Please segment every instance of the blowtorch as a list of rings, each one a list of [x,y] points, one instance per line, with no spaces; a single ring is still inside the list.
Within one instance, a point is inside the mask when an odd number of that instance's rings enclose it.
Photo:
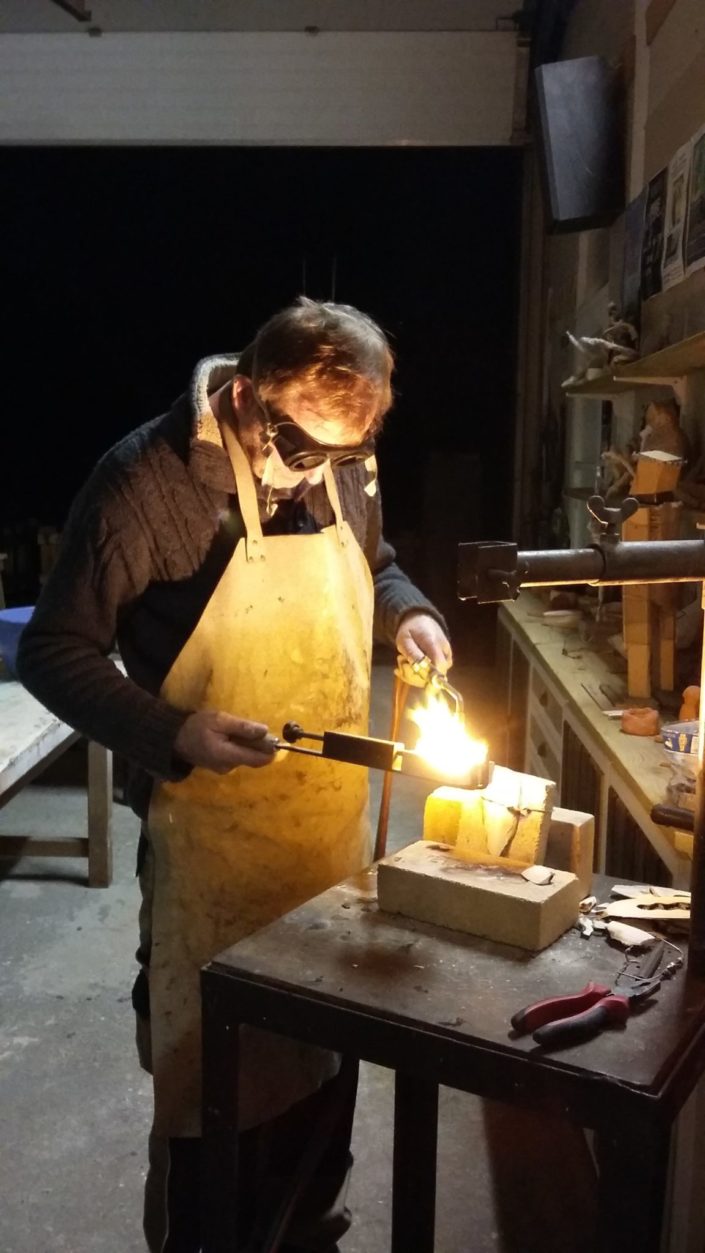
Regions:
[[[269,751],[288,751],[314,757],[326,758],[392,773],[427,779],[433,782],[446,782],[462,788],[481,789],[488,785],[492,766],[485,760],[471,765],[460,774],[447,772],[425,760],[416,750],[408,748],[397,737],[402,702],[397,692],[391,738],[385,739],[347,732],[331,731],[318,732],[306,730],[293,720],[285,723],[280,738],[266,736]],[[425,656],[415,664],[399,657],[396,671],[397,689],[403,684],[428,688],[448,701],[453,716],[462,719],[464,706],[462,695]],[[303,740],[319,744],[320,748],[307,747],[299,743]]]

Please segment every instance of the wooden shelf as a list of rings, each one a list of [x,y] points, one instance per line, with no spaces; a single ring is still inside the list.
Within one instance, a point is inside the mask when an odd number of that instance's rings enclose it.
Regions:
[[[636,384],[656,384],[678,378],[699,369],[705,370],[705,332],[700,332],[694,336],[635,361],[616,366],[614,372],[615,382],[632,382]]]
[[[569,397],[590,397],[607,399],[632,390],[638,386],[655,386],[672,383],[676,379],[700,369],[705,370],[705,332],[700,332],[694,336],[642,358],[616,366],[613,374],[578,383],[564,390]]]
[[[615,395],[633,390],[633,385],[627,382],[621,383],[611,375],[608,374],[598,378],[584,381],[564,389],[565,394],[571,397],[587,397],[609,399]]]

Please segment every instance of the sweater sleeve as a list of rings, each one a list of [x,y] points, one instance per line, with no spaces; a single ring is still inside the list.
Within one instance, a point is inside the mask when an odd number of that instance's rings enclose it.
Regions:
[[[108,656],[115,644],[119,617],[145,588],[152,574],[148,537],[131,510],[128,493],[121,489],[120,479],[101,463],[87,482],[70,512],[56,565],[47,580],[30,622],[21,635],[17,664],[19,677],[30,692],[59,718],[89,738],[122,755],[155,776],[170,779],[183,777],[184,772],[173,759],[174,739],[189,713],[175,708],[125,677]]]
[[[394,550],[384,537],[382,527],[382,509],[378,485],[373,497],[367,497],[367,526],[365,550],[373,577],[375,605],[374,620],[374,633],[377,640],[394,645],[397,632],[403,618],[412,612],[425,612],[435,619],[447,631],[445,620],[436,608],[412,582],[396,563]]]

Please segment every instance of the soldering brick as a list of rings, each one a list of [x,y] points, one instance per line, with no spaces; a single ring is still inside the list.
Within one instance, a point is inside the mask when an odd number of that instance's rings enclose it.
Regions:
[[[583,892],[576,875],[562,870],[554,870],[550,884],[540,886],[527,882],[518,871],[499,866],[471,864],[457,857],[452,848],[439,848],[436,844],[421,840],[380,861],[378,868],[378,902],[381,910],[533,951],[545,949],[576,921]]]
[[[488,854],[495,857],[505,856],[527,865],[544,862],[556,787],[551,781],[495,765],[489,785],[481,792],[451,787],[439,787],[427,798],[424,814],[423,838],[455,845],[459,857],[471,858]]]

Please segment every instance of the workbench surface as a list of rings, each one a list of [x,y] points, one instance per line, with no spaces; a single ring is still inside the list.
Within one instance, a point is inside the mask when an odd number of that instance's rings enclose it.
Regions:
[[[590,980],[612,984],[625,958],[602,937],[583,938],[573,929],[539,955],[381,912],[376,901],[376,867],[371,867],[233,946],[210,963],[202,973],[205,1186],[203,1204],[205,1253],[228,1253],[237,1243],[238,1213],[232,1181],[237,1171],[238,1024],[253,1024],[395,1070],[395,1116],[391,1253],[434,1253],[438,1084],[561,1116],[595,1130],[599,1204],[597,1243],[600,1253],[623,1253],[624,1247],[659,1253],[665,1212],[673,1121],[705,1069],[705,982],[682,969],[620,1027],[612,1027],[583,1043],[543,1052],[530,1035],[512,1039],[510,1016],[535,1001],[580,990]],[[595,892],[607,895],[611,881],[597,879]]]
[[[55,716],[30,694],[20,682],[0,674],[0,806],[4,805],[57,758],[80,739],[79,733]],[[87,832],[85,836],[70,836],[65,838],[3,835],[0,839],[0,858],[17,858],[23,856],[87,858],[90,886],[108,887],[112,878],[112,755],[108,750],[92,741],[88,745],[87,809]]]
[[[663,982],[651,1002],[634,1012],[625,1028],[609,1028],[591,1040],[545,1054],[529,1036],[511,1039],[509,1019],[520,1008],[550,996],[579,991],[589,980],[611,985],[624,962],[624,952],[597,935],[585,940],[574,929],[539,954],[381,912],[376,901],[376,867],[339,885],[219,955],[209,968],[302,998],[302,1039],[309,1036],[304,1005],[346,1006],[362,1016],[369,1013],[433,1037],[436,1044],[472,1045],[520,1064],[565,1072],[585,1087],[584,1125],[594,1125],[601,1115],[600,1078],[610,1087],[609,1108],[629,1096],[665,1094],[692,1043],[705,1036],[705,982],[679,971],[673,979]],[[471,1090],[475,1091],[483,1060],[474,1056]],[[380,1064],[398,1065],[399,1055],[379,1057]],[[599,878],[595,891],[609,893],[609,881]]]
[[[542,615],[546,605],[535,593],[522,592],[518,601],[501,605],[500,613],[518,629],[527,652],[546,670],[569,706],[573,716],[595,740],[613,767],[633,790],[646,810],[665,801],[666,788],[672,774],[663,745],[657,738],[628,735],[622,732],[620,720],[607,717],[603,710],[612,707],[607,693],[613,694],[617,707],[629,707],[635,703],[626,693],[626,677],[617,655],[608,643],[584,644],[577,631],[566,632],[548,625]],[[677,721],[676,715],[663,721]]]
[[[0,674],[0,794],[7,791],[37,763],[44,760],[59,747],[79,738],[77,733],[51,713],[18,682]]]

